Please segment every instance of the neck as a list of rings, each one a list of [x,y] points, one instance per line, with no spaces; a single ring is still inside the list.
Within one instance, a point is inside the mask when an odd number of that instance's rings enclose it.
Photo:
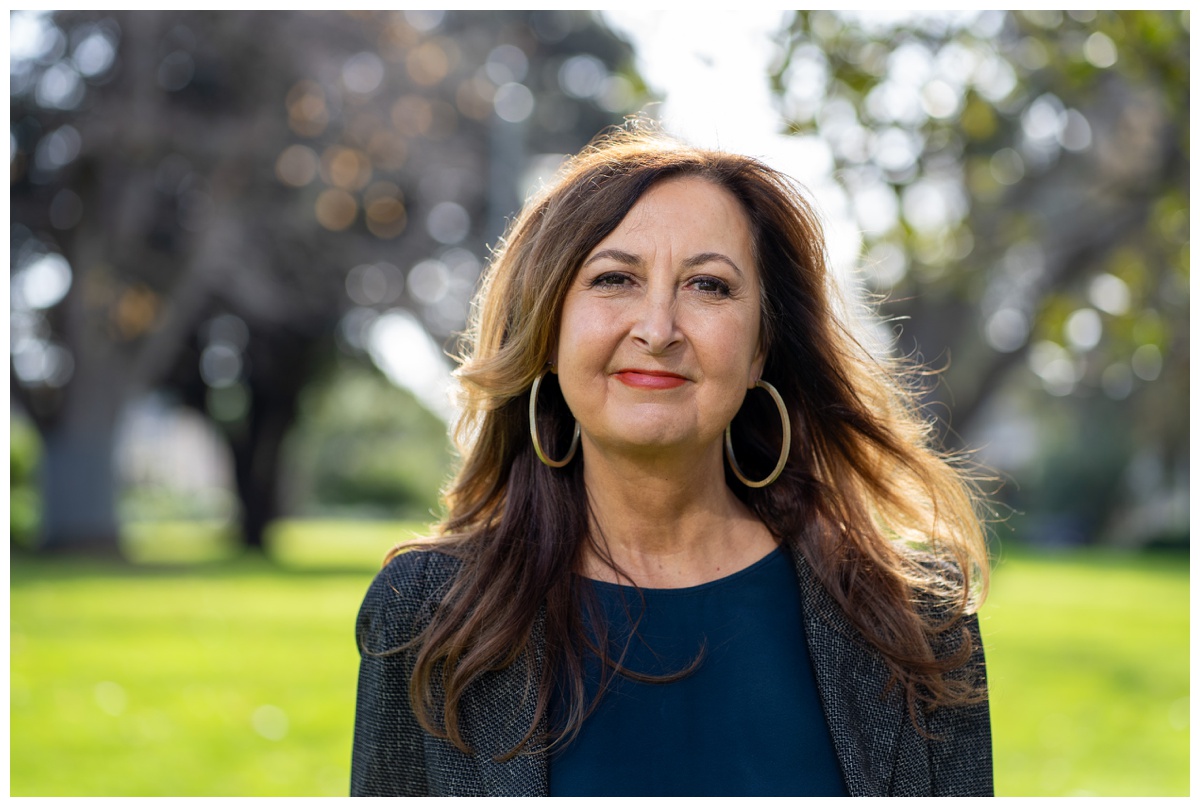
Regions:
[[[598,450],[584,441],[584,480],[591,507],[591,545],[585,555],[583,574],[592,578],[653,588],[674,588],[695,585],[723,577],[757,561],[773,549],[776,543],[765,527],[725,484],[721,443],[715,443],[697,454],[680,455],[661,452],[650,456],[628,457]],[[604,558],[605,554],[623,574],[617,575]]]

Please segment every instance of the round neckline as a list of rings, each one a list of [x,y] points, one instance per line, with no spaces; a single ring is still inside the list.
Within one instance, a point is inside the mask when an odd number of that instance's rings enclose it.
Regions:
[[[668,596],[693,594],[734,582],[740,578],[753,573],[770,562],[785,550],[781,543],[754,563],[720,578],[691,586],[666,588],[641,587],[598,580],[576,575],[579,579],[598,588],[616,592],[636,591],[656,596]]]

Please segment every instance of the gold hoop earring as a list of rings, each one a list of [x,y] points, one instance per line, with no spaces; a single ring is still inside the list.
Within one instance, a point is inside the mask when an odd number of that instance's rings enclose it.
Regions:
[[[561,460],[553,460],[548,457],[540,444],[538,433],[536,415],[537,398],[541,382],[551,368],[547,367],[538,375],[533,383],[530,395],[529,418],[530,433],[535,454],[542,463],[553,468],[560,468],[566,466],[573,458],[580,442],[580,428],[577,420],[575,424],[571,445],[565,457]]]
[[[734,456],[731,438],[731,424],[725,429],[725,453],[734,475],[745,485],[752,488],[762,488],[776,481],[783,471],[790,453],[791,433],[790,421],[784,401],[776,389],[766,381],[757,380],[755,387],[764,389],[770,394],[778,409],[782,422],[783,441],[781,454],[775,467],[769,476],[760,481],[749,480],[742,472]]]

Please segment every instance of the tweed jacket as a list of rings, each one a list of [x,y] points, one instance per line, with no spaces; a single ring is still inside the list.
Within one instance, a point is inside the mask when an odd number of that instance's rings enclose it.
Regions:
[[[374,655],[409,642],[427,623],[458,568],[458,560],[434,551],[411,551],[398,556],[378,574],[365,597],[356,626],[361,657],[351,775],[351,795],[476,796],[548,795],[548,757],[536,749],[500,763],[493,760],[517,745],[533,721],[534,701],[526,696],[525,656],[505,670],[489,674],[469,686],[461,700],[461,732],[473,753],[468,754],[420,729],[412,712],[408,692],[415,652]],[[792,553],[801,590],[803,618],[820,696],[848,792],[854,796],[992,796],[992,759],[988,703],[937,710],[917,716],[925,735],[914,726],[899,687],[884,692],[890,674],[881,656],[860,638],[798,550]],[[979,648],[962,673],[984,679],[984,663],[976,618],[967,620]],[[531,643],[535,670],[540,672],[544,651],[544,623],[540,618],[534,627]]]

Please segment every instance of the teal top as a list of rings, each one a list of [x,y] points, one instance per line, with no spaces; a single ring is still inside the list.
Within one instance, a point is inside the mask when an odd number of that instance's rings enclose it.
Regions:
[[[629,640],[625,666],[633,672],[657,675],[681,671],[700,655],[698,667],[687,676],[669,683],[648,683],[612,675],[600,703],[572,742],[551,754],[549,794],[581,796],[847,796],[817,689],[803,629],[800,589],[789,555],[781,547],[751,566],[719,580],[681,589],[641,589],[589,580],[609,629],[609,658],[617,659]],[[588,704],[600,687],[600,661],[593,654],[584,660]],[[555,696],[553,719],[561,719],[562,689]]]

